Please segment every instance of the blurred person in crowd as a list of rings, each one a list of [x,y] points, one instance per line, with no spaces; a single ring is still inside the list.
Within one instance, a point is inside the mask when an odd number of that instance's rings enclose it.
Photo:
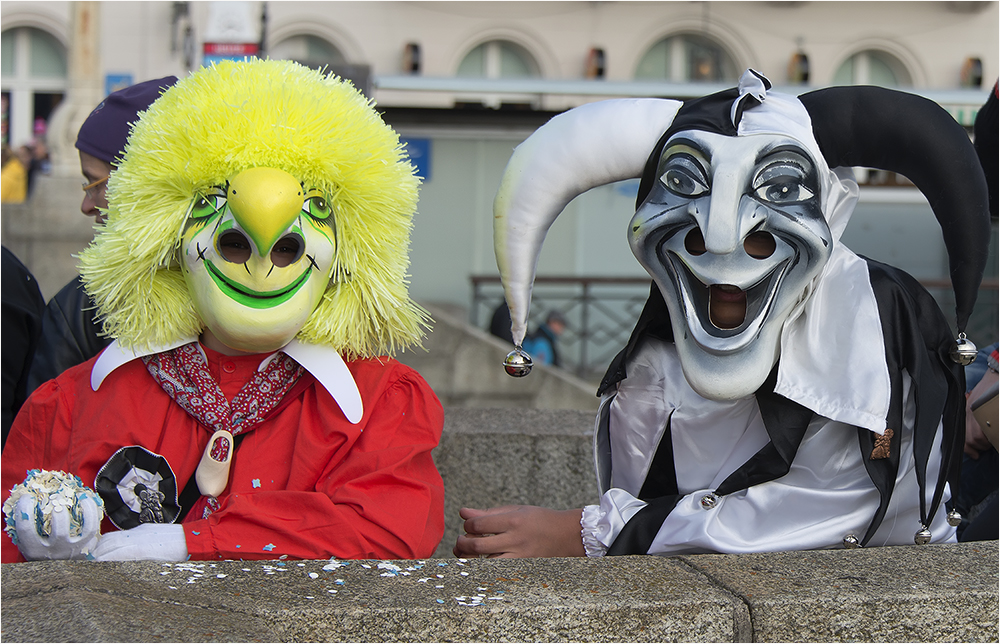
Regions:
[[[27,397],[27,376],[31,360],[41,331],[41,318],[45,303],[36,281],[30,272],[5,245],[2,249],[2,289],[0,293],[0,311],[2,315],[2,335],[4,342],[2,357],[2,411],[0,446],[5,443],[14,417]]]
[[[522,347],[532,357],[534,364],[544,364],[558,367],[562,366],[558,351],[558,339],[566,329],[566,322],[564,317],[558,310],[550,310],[547,315],[545,321],[532,333],[525,338]]]
[[[34,193],[35,180],[38,174],[48,174],[50,170],[50,164],[47,146],[43,140],[36,140],[32,145],[23,147],[27,148],[26,153],[22,158],[27,159],[27,196],[30,198]]]
[[[109,176],[123,156],[132,124],[165,90],[176,83],[176,77],[170,76],[141,83],[112,93],[93,110],[80,128],[75,146],[79,151],[81,171],[84,177],[81,211],[85,215],[93,218],[98,226],[103,225],[105,212],[108,206],[105,192]],[[101,335],[101,324],[95,317],[95,306],[84,290],[82,282],[78,276],[67,284],[49,301],[42,318],[42,332],[28,379],[28,395],[44,382],[57,376],[67,369],[83,362],[98,354],[111,341]]]
[[[504,340],[509,343],[513,343],[513,339],[511,331],[511,319],[509,310],[505,301],[501,301],[494,311],[491,319],[490,330],[491,334]]]
[[[994,540],[998,538],[998,524],[997,513],[998,467],[996,402],[998,377],[997,368],[998,344],[994,344],[980,351],[976,361],[966,369],[967,381],[966,429],[960,489],[954,505],[963,518],[957,532],[960,541]]]
[[[33,145],[24,144],[17,149],[17,155],[25,172],[25,201],[31,196],[33,183],[33,173],[35,169],[33,165],[34,150]]]
[[[15,204],[22,203],[26,200],[27,192],[27,171],[24,164],[17,153],[13,152],[5,143],[0,154],[0,203],[6,203]]]
[[[958,531],[959,541],[990,540],[998,538],[998,475],[1000,469],[996,444],[996,416],[997,351],[998,343],[979,351],[976,361],[966,367],[967,400],[966,419],[966,430],[960,489],[956,499],[956,509],[964,516]],[[996,82],[987,101],[979,110],[974,126],[974,144],[984,170],[988,185],[991,218],[996,222],[998,214],[997,192],[998,174],[998,145],[1000,141],[998,134],[998,86]],[[987,414],[992,399],[993,417]]]

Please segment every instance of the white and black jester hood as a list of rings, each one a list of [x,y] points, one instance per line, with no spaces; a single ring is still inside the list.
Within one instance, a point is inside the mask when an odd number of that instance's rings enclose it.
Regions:
[[[818,330],[802,329],[804,309],[822,286],[830,261],[838,262],[838,240],[852,213],[858,189],[847,169],[859,165],[899,172],[912,180],[928,199],[942,227],[949,254],[960,338],[971,313],[987,256],[988,224],[984,173],[964,130],[935,103],[911,94],[874,87],[839,87],[815,91],[798,98],[771,91],[768,80],[748,69],[737,88],[683,103],[662,99],[609,100],[581,106],[552,119],[516,149],[508,165],[494,204],[495,249],[511,317],[515,346],[524,337],[535,267],[547,229],[570,200],[590,188],[624,179],[641,177],[636,212],[628,227],[629,242],[636,257],[653,278],[669,310],[686,376],[697,391],[710,399],[734,399],[751,393],[763,382],[792,335]],[[824,315],[815,312],[807,322],[815,326]]]

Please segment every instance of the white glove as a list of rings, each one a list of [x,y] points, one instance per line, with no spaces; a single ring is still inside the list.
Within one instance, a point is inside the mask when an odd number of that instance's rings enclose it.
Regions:
[[[93,498],[84,498],[79,501],[83,518],[80,536],[70,536],[70,512],[64,507],[55,507],[52,512],[50,534],[46,537],[39,534],[36,527],[36,500],[31,494],[20,497],[17,501],[14,520],[17,536],[17,544],[22,555],[28,560],[49,560],[88,559],[88,553],[93,551],[100,536],[100,523],[98,510]]]
[[[189,558],[184,531],[182,525],[153,523],[146,523],[128,530],[112,532],[102,535],[92,553],[93,559],[97,561],[129,561],[144,560],[167,561],[183,561]]]

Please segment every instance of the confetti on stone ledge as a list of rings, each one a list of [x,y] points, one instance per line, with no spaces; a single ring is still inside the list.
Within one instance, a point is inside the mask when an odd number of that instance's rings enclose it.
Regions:
[[[381,577],[402,577],[422,568],[425,562],[407,566],[405,570],[399,565],[389,562],[373,562],[374,566],[366,563],[346,561],[341,561],[331,556],[329,561],[323,563],[322,570],[328,572],[357,563],[365,569],[376,569]],[[195,584],[211,578],[223,579],[229,576],[222,573],[205,576],[205,567],[216,568],[216,563],[190,562],[164,563],[165,570],[159,574],[166,576],[174,572],[187,573],[186,584]],[[505,601],[503,590],[495,590],[489,595],[490,583],[486,585],[476,585],[477,594],[453,596],[454,605],[471,608],[477,607],[489,602]],[[280,560],[261,564],[260,571],[267,575],[272,575],[290,569],[291,564]],[[436,590],[444,590],[444,573],[431,576],[416,578],[416,583],[443,582],[433,586]],[[311,580],[318,580],[322,577],[321,573],[303,570]],[[345,587],[345,579],[337,578],[331,582],[339,587]],[[337,595],[337,588],[323,588],[328,595]],[[437,605],[448,604],[448,599],[433,598]],[[295,562],[295,567],[307,568],[309,562]],[[460,577],[469,577],[470,573],[466,571],[456,571]],[[316,596],[302,594],[303,599],[315,600]],[[243,572],[252,572],[254,568],[240,568]],[[268,544],[264,549],[275,548],[274,544]],[[440,562],[438,566],[447,567],[448,563]],[[177,586],[167,586],[175,591]],[[463,565],[460,560],[457,565]],[[325,581],[330,581],[328,576]]]
[[[350,562],[345,562],[339,561],[335,559],[331,559],[330,562],[323,566],[322,570],[327,571],[331,571],[339,568],[348,566]],[[366,568],[370,568],[370,566],[365,566]]]

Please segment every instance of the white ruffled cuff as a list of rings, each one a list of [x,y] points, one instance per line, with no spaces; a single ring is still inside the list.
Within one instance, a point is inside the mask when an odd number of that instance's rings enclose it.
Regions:
[[[647,504],[643,500],[637,499],[621,489],[612,488],[602,496],[600,505],[585,506],[581,518],[581,534],[587,556],[603,556],[629,520]]]
[[[600,539],[601,529],[600,520],[604,518],[605,514],[598,505],[588,505],[583,508],[581,519],[581,534],[584,547],[587,557],[593,557],[604,556],[609,548]]]

